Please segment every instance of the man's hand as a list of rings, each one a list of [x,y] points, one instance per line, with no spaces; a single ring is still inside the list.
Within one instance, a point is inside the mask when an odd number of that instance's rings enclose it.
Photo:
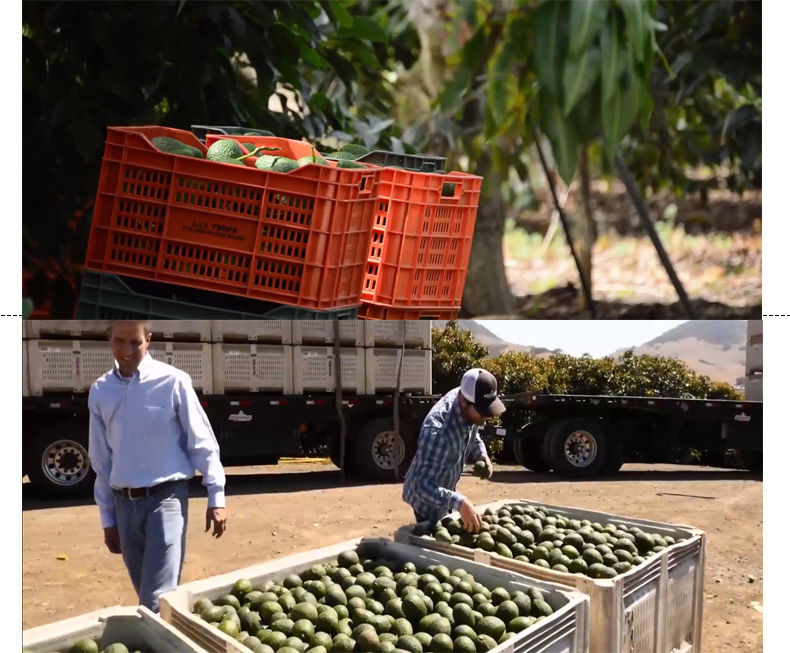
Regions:
[[[110,552],[114,554],[121,554],[121,546],[119,533],[117,528],[117,526],[104,528],[104,542]]]
[[[227,513],[225,508],[216,508],[208,507],[206,514],[206,527],[204,532],[208,532],[213,522],[213,527],[212,537],[218,538],[222,536],[226,529],[226,525]]]
[[[464,498],[459,511],[466,531],[469,532],[477,533],[480,529],[482,522],[481,516],[476,510],[473,504]]]

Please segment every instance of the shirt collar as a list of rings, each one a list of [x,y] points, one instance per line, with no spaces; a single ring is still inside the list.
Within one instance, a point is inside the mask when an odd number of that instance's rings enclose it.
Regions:
[[[114,367],[114,373],[118,379],[124,382],[137,378],[142,381],[146,378],[152,359],[149,353],[146,353],[134,373],[132,377],[124,377],[120,372],[117,360],[113,359]]]

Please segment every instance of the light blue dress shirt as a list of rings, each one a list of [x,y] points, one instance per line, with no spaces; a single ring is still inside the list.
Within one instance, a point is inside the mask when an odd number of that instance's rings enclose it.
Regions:
[[[96,475],[94,498],[99,508],[102,527],[116,526],[113,489],[148,487],[164,482],[192,478],[196,469],[201,473],[208,492],[208,506],[225,507],[225,475],[220,461],[218,444],[208,419],[192,386],[189,375],[146,354],[132,377],[123,378],[117,366],[94,382],[90,389],[88,401],[90,414],[89,457]]]

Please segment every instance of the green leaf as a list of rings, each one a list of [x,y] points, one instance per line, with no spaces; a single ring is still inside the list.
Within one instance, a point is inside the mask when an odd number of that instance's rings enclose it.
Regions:
[[[580,99],[595,83],[600,76],[601,70],[600,62],[601,58],[600,50],[596,47],[586,49],[579,58],[566,61],[563,71],[562,79],[564,100],[563,107],[565,115],[569,114]]]
[[[559,99],[561,87],[561,77],[560,72],[566,41],[565,28],[567,16],[567,8],[564,2],[543,2],[535,14],[535,49],[534,58],[538,79],[542,89],[546,90],[552,97]]]
[[[356,59],[358,61],[373,69],[378,69],[381,65],[373,49],[364,42],[353,39],[344,39],[342,46],[346,50],[353,55],[352,61]]]
[[[601,29],[601,72],[603,100],[608,101],[616,90],[618,80],[624,68],[627,54],[620,44],[616,19],[612,17]]]
[[[639,62],[643,61],[645,50],[645,42],[651,32],[647,29],[646,22],[645,5],[639,0],[616,0],[622,9],[626,19],[626,29],[628,36],[630,49],[633,55]]]
[[[602,0],[576,0],[570,3],[570,32],[569,47],[571,55],[578,55],[594,41],[606,21],[609,3]]]
[[[461,68],[456,75],[454,79],[444,85],[439,97],[439,106],[444,111],[451,111],[457,108],[461,99],[466,92],[471,82],[472,72],[470,68]]]
[[[580,144],[585,144],[599,137],[601,130],[601,95],[600,84],[596,84],[590,93],[585,94],[576,105],[571,113],[566,119],[574,125],[577,137]]]
[[[343,3],[336,0],[325,3],[325,7],[334,17],[338,24],[344,27],[351,27],[353,24],[353,18],[349,12],[348,12]]]
[[[488,70],[488,85],[487,92],[492,115],[495,125],[500,126],[504,123],[506,114],[513,106],[519,90],[516,77],[513,71],[514,58],[513,47],[510,41],[501,41],[497,47],[489,63]]]
[[[301,57],[304,62],[315,68],[323,70],[329,67],[328,61],[322,56],[309,44],[300,41],[299,44]]]
[[[566,120],[558,103],[545,92],[540,92],[540,125],[551,143],[553,155],[560,175],[566,184],[570,183],[576,170],[578,159],[578,147],[579,143],[574,126],[571,122]]]
[[[641,83],[634,75],[630,74],[627,88],[616,93],[607,101],[603,102],[601,111],[604,135],[604,147],[606,155],[611,164],[613,161],[618,145],[638,115],[640,108],[640,98],[643,92]]]
[[[374,42],[387,42],[387,34],[383,27],[376,21],[370,18],[361,16],[354,16],[351,28],[343,28],[342,33],[346,36],[350,35],[360,39],[365,39]]]

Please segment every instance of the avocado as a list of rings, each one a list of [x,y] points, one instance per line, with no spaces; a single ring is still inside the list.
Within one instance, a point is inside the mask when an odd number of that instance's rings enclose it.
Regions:
[[[337,168],[350,169],[354,169],[367,168],[364,164],[349,160],[342,159],[337,162]]]
[[[472,473],[476,476],[482,479],[486,479],[490,476],[488,471],[488,467],[484,461],[481,460],[474,463]]]
[[[196,158],[203,158],[202,152],[199,149],[175,139],[168,137],[153,137],[151,141],[155,148],[164,152],[185,156],[190,156]]]
[[[356,156],[361,156],[370,152],[370,150],[365,146],[353,143],[348,143],[341,148],[339,152],[344,152],[352,154]]]
[[[99,648],[97,642],[92,639],[83,639],[76,642],[68,649],[68,653],[99,653]]]
[[[480,635],[487,635],[496,640],[498,640],[506,630],[506,625],[501,619],[495,616],[487,616],[482,619],[476,627],[476,632]]]
[[[218,139],[208,148],[206,156],[207,160],[220,161],[227,159],[237,159],[245,154],[237,141],[229,139]]]
[[[415,637],[411,635],[403,635],[398,638],[396,645],[398,649],[401,649],[410,653],[423,653],[423,648],[419,640]]]
[[[545,600],[539,599],[532,602],[532,609],[531,616],[537,617],[545,617],[549,616],[553,614],[553,610],[549,604]]]
[[[476,648],[474,640],[468,636],[461,635],[463,636],[456,637],[453,643],[453,650],[459,653],[476,653]]]
[[[128,648],[122,643],[113,643],[103,649],[102,653],[129,653]]]
[[[332,652],[351,653],[354,651],[356,644],[354,640],[350,636],[340,633],[333,638]]]

